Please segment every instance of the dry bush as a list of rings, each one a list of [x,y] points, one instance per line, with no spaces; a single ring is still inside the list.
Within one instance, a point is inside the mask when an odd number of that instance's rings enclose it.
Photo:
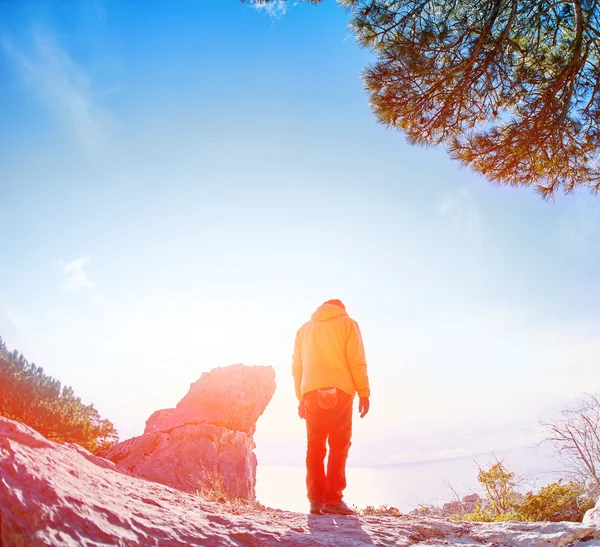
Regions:
[[[356,513],[362,516],[400,516],[401,514],[400,510],[394,507],[386,505],[382,505],[378,507],[372,506],[368,506],[363,509],[359,509],[355,506],[354,509]]]
[[[229,513],[236,514],[243,514],[267,511],[267,507],[256,501],[250,501],[245,499],[232,496],[228,491],[224,482],[223,476],[215,470],[209,471],[202,465],[202,475],[198,482],[199,489],[195,493],[204,500],[222,505],[223,510]]]
[[[597,499],[600,488],[600,399],[598,395],[592,394],[583,394],[580,398],[576,399],[572,405],[566,407],[561,410],[559,419],[548,422],[541,422],[547,432],[546,441],[553,443],[560,459],[570,471],[570,478],[577,483],[584,483],[589,496]]]
[[[201,465],[202,470],[202,474],[198,481],[199,488],[196,492],[197,495],[208,501],[219,503],[231,502],[234,498],[230,494],[227,489],[224,482],[223,476],[215,470],[208,470],[205,466]]]

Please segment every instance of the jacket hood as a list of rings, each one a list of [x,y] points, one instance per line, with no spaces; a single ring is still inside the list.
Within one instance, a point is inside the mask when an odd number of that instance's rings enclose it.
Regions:
[[[323,321],[330,319],[334,317],[343,316],[348,316],[347,312],[342,308],[336,305],[330,304],[323,304],[313,313],[311,318],[312,320]]]

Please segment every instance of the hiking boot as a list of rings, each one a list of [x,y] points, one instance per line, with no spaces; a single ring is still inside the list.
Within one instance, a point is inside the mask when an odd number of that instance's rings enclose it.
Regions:
[[[310,514],[322,514],[323,503],[321,501],[317,500],[310,500]]]
[[[332,514],[347,515],[351,515],[355,512],[349,507],[347,505],[344,501],[341,501],[336,504],[324,504],[321,510],[322,514]]]

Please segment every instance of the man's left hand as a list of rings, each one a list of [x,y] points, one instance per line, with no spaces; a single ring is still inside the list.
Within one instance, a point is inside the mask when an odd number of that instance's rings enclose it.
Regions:
[[[359,405],[358,409],[360,414],[360,418],[364,418],[369,411],[370,405],[369,397],[360,397],[359,400]]]

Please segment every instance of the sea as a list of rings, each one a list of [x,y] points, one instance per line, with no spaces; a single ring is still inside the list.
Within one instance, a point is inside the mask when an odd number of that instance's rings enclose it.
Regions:
[[[347,467],[347,488],[343,497],[349,505],[362,509],[371,506],[377,507],[384,505],[395,507],[405,513],[424,505],[440,505],[473,492],[483,495],[477,477],[480,466],[484,468],[501,459],[507,467],[514,472],[523,492],[532,491],[566,475],[560,464],[549,452],[540,452],[529,447],[509,450],[502,455],[491,453],[451,459],[406,463],[396,465],[353,467]],[[258,502],[269,507],[292,511],[306,512],[307,506],[305,479],[305,468],[300,466],[258,465],[256,492]]]

